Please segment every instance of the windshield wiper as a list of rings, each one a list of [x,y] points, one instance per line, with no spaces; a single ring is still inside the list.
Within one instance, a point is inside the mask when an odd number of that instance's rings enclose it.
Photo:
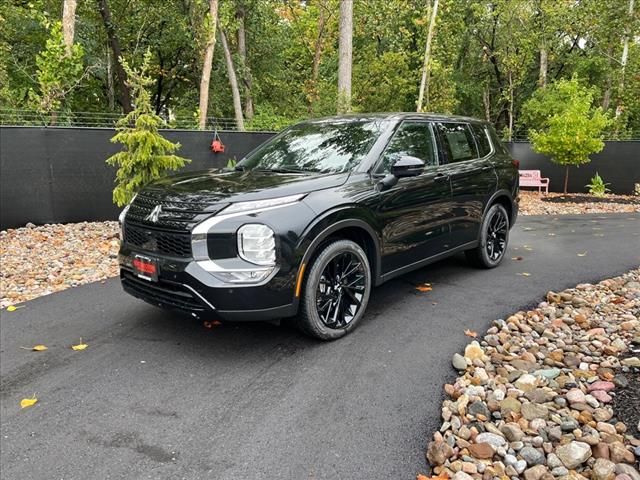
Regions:
[[[306,171],[302,169],[297,169],[282,167],[278,167],[276,168],[255,168],[254,171],[266,172],[283,173],[303,173]]]

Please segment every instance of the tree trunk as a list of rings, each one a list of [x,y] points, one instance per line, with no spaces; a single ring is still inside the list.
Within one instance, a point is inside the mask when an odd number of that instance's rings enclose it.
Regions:
[[[417,106],[417,112],[421,112],[423,109],[423,101],[427,107],[428,106],[429,100],[429,81],[431,57],[430,55],[432,39],[436,20],[439,0],[434,0],[428,30],[424,58],[421,82]]]
[[[568,187],[569,169],[569,168],[568,164],[565,168],[565,172],[564,189],[564,194],[565,196],[568,192],[567,193]]]
[[[547,83],[548,61],[548,55],[546,45],[543,44],[540,48],[540,59],[539,82],[539,87],[544,88]]]
[[[312,72],[311,81],[307,92],[308,106],[309,113],[313,115],[313,103],[318,99],[317,82],[319,74],[319,68],[322,51],[322,45],[324,38],[324,34],[326,22],[326,15],[325,10],[326,6],[323,2],[319,7],[318,34],[315,44],[314,51],[314,55],[312,65]]]
[[[223,29],[220,27],[218,30],[227,68],[227,71],[232,93],[233,103],[237,130],[241,131],[245,131],[244,123],[241,99],[238,84],[237,78],[234,67],[233,61]]]
[[[241,65],[240,69],[241,75],[241,79],[244,85],[244,107],[245,117],[249,122],[253,117],[254,113],[252,93],[252,80],[251,73],[248,61],[246,42],[246,37],[245,22],[246,12],[243,0],[237,1],[236,18],[238,22],[237,41],[238,51],[241,61]]]
[[[122,66],[121,61],[122,56],[119,41],[112,20],[107,0],[97,0],[99,10],[103,20],[107,34],[108,39],[113,55],[116,77],[120,93],[120,102],[125,113],[132,112],[131,98],[129,88],[126,83],[127,81],[127,76]]]
[[[628,24],[632,24],[633,20],[634,0],[629,0],[627,26],[623,38],[623,49],[621,59],[621,70],[618,100],[618,103],[615,114],[618,118],[622,112],[622,97],[625,84],[625,72],[628,60],[629,46],[629,37],[630,37]],[[617,132],[617,126],[616,128],[616,134]]]
[[[338,90],[337,113],[345,113],[351,111],[352,50],[353,14],[353,0],[340,0],[340,7],[339,32],[339,50],[338,79]]]
[[[483,90],[483,101],[485,113],[485,117],[486,121],[491,122],[491,99],[490,94],[489,83],[487,82]]]
[[[510,70],[508,74],[509,88],[509,96],[508,119],[508,140],[506,141],[512,142],[513,133],[514,117],[513,113],[514,107],[514,91],[513,76]]]
[[[218,18],[218,0],[210,0],[208,16],[209,24],[209,34],[205,48],[202,72],[200,83],[199,94],[198,127],[201,131],[205,129],[208,108],[210,79],[214,50],[216,39],[216,30]]]
[[[71,49],[74,41],[75,23],[75,15],[77,0],[64,0],[63,8],[62,23],[63,37],[67,55],[71,55]]]
[[[106,55],[106,71],[107,93],[107,97],[109,109],[112,112],[115,108],[115,91],[113,79],[113,75],[112,56],[108,46],[107,46],[105,51]]]

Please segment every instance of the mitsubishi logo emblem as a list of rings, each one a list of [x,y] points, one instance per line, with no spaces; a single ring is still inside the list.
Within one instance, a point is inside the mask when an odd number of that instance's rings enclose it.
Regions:
[[[145,218],[146,221],[151,221],[149,222],[155,223],[158,221],[160,214],[162,210],[162,206],[160,205],[156,205],[153,209]]]

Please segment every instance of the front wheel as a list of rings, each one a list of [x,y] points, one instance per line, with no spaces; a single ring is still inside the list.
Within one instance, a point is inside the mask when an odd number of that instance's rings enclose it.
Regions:
[[[363,316],[367,306],[372,286],[370,265],[366,254],[358,244],[349,240],[336,240],[325,247],[315,259],[305,281],[301,301],[301,309],[298,319],[299,326],[305,333],[323,340],[333,340],[343,336],[355,328]]]
[[[473,249],[465,251],[468,260],[475,266],[483,268],[493,268],[499,265],[503,259],[506,252],[509,238],[509,217],[505,208],[499,204],[494,204],[489,209],[483,219],[480,230],[479,243],[477,247]]]

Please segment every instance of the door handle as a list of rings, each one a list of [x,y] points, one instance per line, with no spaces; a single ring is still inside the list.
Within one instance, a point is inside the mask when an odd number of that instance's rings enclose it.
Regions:
[[[449,179],[449,176],[444,174],[438,174],[434,177],[434,181],[445,181]]]

